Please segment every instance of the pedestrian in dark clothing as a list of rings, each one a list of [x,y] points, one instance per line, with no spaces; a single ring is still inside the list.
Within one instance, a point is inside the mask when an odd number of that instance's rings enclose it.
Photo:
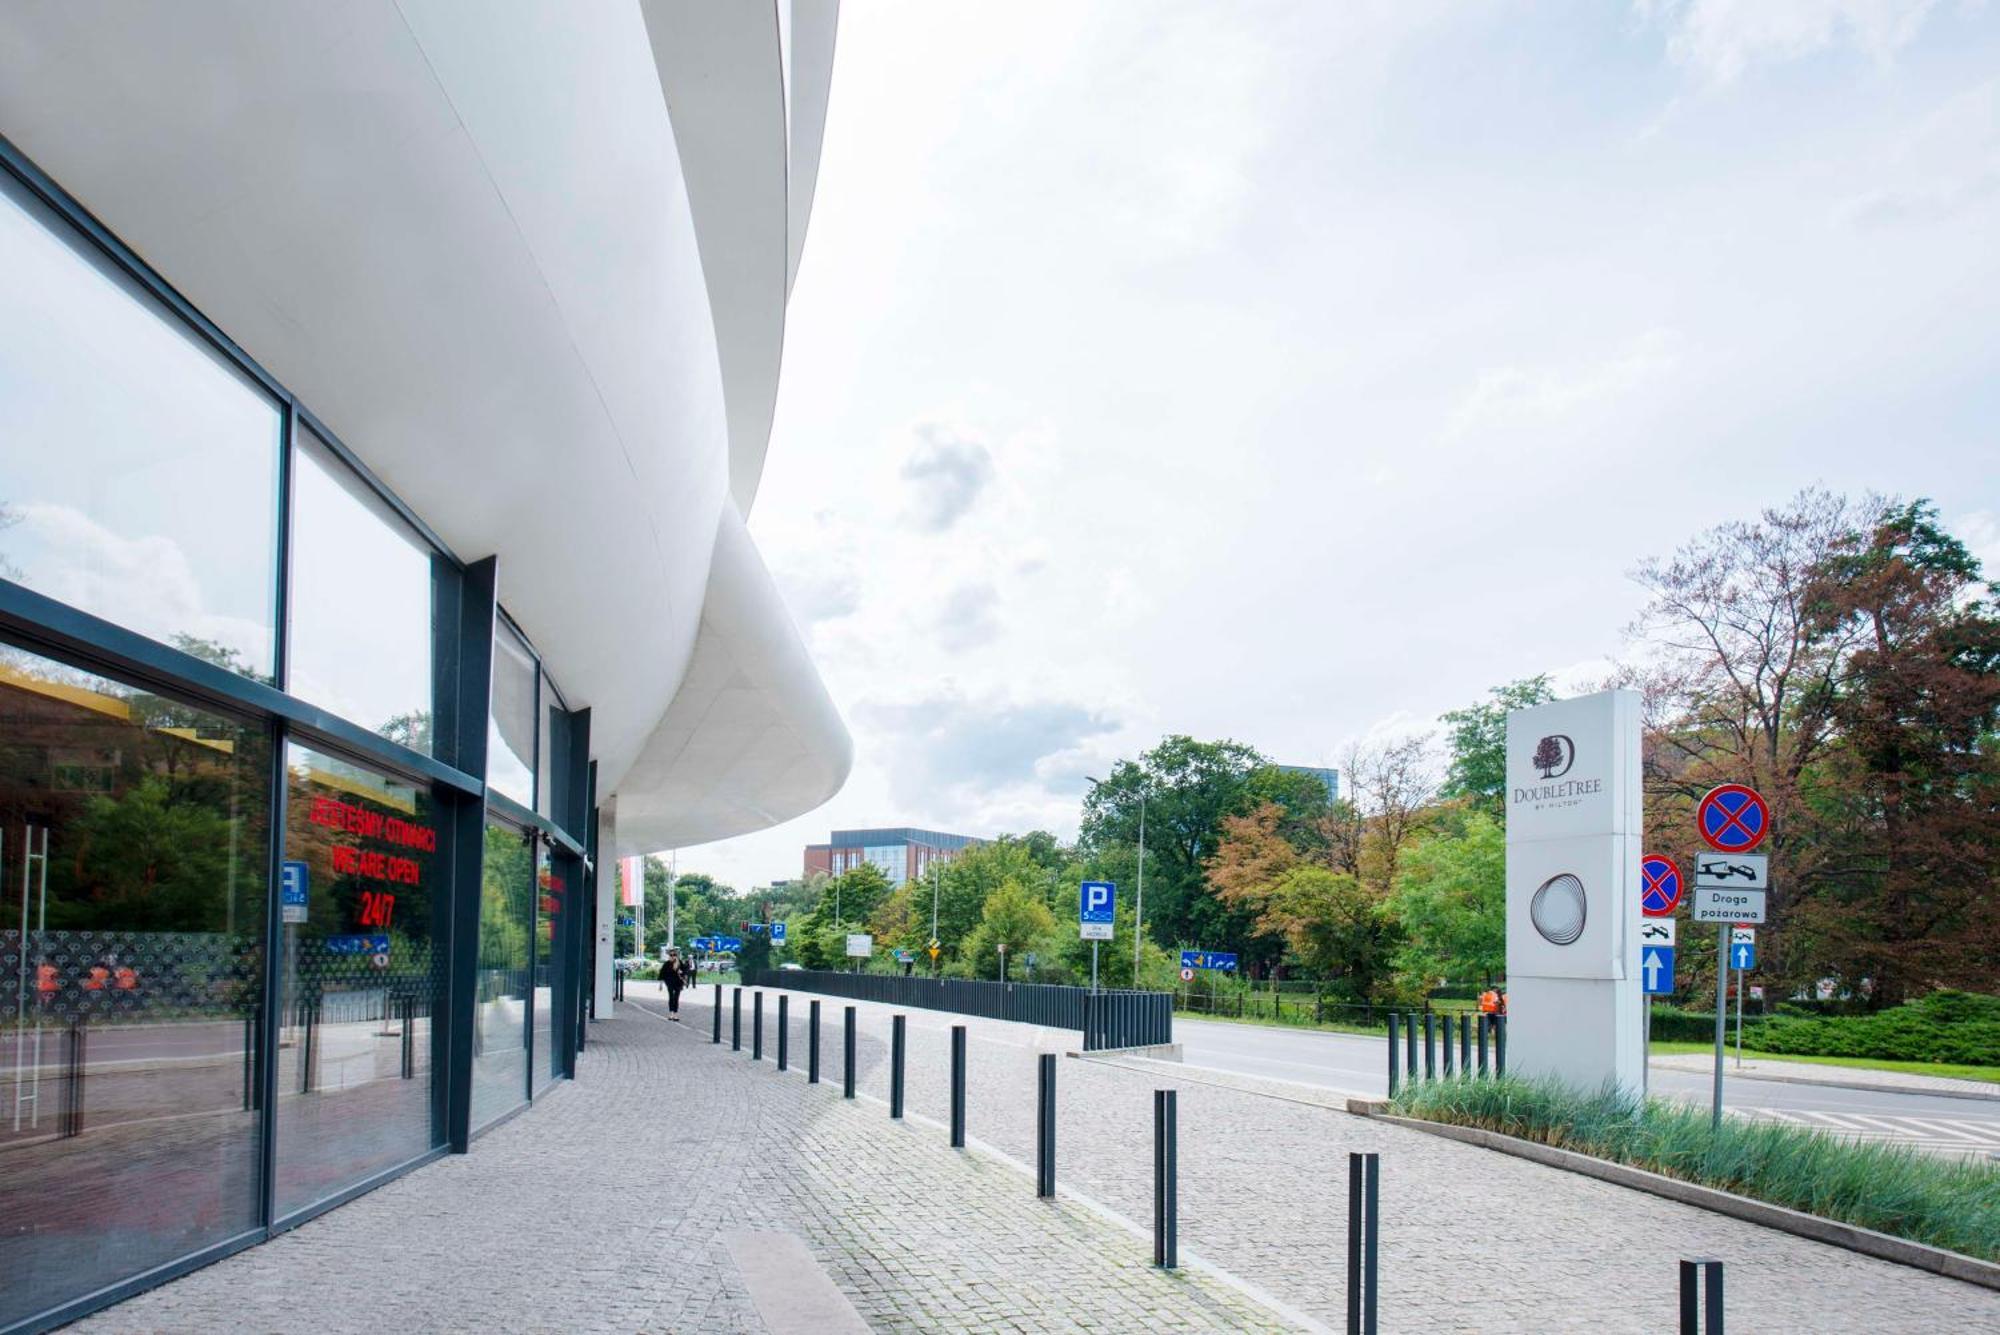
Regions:
[[[678,1008],[681,993],[689,979],[677,950],[671,949],[666,957],[661,961],[660,978],[668,993],[670,1021],[679,1022]]]

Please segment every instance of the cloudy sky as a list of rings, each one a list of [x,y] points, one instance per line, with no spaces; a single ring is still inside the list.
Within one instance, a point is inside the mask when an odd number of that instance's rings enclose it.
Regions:
[[[827,807],[772,832],[681,853],[681,863],[745,885],[797,873],[800,847],[836,826],[918,824],[977,834],[1045,827],[1073,835],[1084,778],[1176,731],[1241,739],[1286,762],[1331,763],[1347,740],[1432,719],[1502,681],[1617,656],[1641,597],[1626,572],[1713,522],[1751,514],[1808,484],[1929,496],[1994,566],[2000,553],[2000,7],[1946,0],[1645,0],[1629,8],[1603,3],[978,4],[850,0],[844,7],[817,203],[791,313],[778,423],[752,525],[856,739],[854,777]]]

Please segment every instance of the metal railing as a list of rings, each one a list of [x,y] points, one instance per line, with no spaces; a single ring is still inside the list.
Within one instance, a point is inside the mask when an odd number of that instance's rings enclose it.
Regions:
[[[1402,1079],[1411,1082],[1441,1078],[1483,1078],[1506,1075],[1506,1016],[1497,1014],[1392,1014],[1388,1016],[1387,1070],[1389,1095],[1394,1096]],[[1421,1062],[1419,1066],[1419,1033],[1421,1029]]]
[[[754,970],[747,980],[749,986],[792,989],[854,999],[1076,1030],[1083,1034],[1083,1048],[1090,1051],[1171,1044],[1173,1001],[1171,993],[1109,990],[1094,992],[1084,987],[801,970]]]

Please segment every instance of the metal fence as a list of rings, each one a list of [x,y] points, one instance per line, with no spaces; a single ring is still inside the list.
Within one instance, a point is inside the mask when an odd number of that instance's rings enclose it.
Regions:
[[[1170,993],[1089,989],[1072,986],[796,970],[755,970],[745,979],[748,986],[799,990],[892,1005],[915,1007],[1080,1031],[1085,1051],[1171,1044],[1173,999]]]
[[[1391,1097],[1398,1091],[1399,1083],[1442,1078],[1485,1078],[1506,1075],[1506,1016],[1495,1014],[1465,1015],[1407,1014],[1392,1013],[1388,1016],[1387,1085]],[[1421,1066],[1418,1058],[1421,1031]]]

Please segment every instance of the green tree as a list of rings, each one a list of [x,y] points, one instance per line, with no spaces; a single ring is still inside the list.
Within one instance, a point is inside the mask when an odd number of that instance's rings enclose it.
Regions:
[[[1417,843],[1403,859],[1390,906],[1406,937],[1394,960],[1406,990],[1425,991],[1439,979],[1492,983],[1504,975],[1506,960],[1505,876],[1505,835],[1502,826],[1482,810],[1470,813],[1457,831],[1436,834]]]
[[[1021,958],[1029,952],[1046,952],[1053,943],[1057,924],[1041,893],[1017,880],[1008,880],[995,890],[983,904],[980,922],[966,938],[961,948],[961,959],[973,976],[999,977],[1002,971],[998,946],[1005,943],[1010,976],[1016,972]]]
[[[1439,794],[1441,798],[1465,800],[1490,813],[1497,820],[1504,820],[1506,777],[1505,737],[1507,713],[1550,702],[1556,698],[1545,673],[1491,689],[1488,699],[1442,715],[1449,757],[1445,780]]]
[[[1150,939],[1165,945],[1236,941],[1251,935],[1249,919],[1208,893],[1203,866],[1220,842],[1222,820],[1252,806],[1251,775],[1267,762],[1254,748],[1232,741],[1200,742],[1183,735],[1170,735],[1136,762],[1120,761],[1105,780],[1094,782],[1083,804],[1080,845],[1087,852],[1137,845],[1143,797],[1147,847],[1145,930]]]

